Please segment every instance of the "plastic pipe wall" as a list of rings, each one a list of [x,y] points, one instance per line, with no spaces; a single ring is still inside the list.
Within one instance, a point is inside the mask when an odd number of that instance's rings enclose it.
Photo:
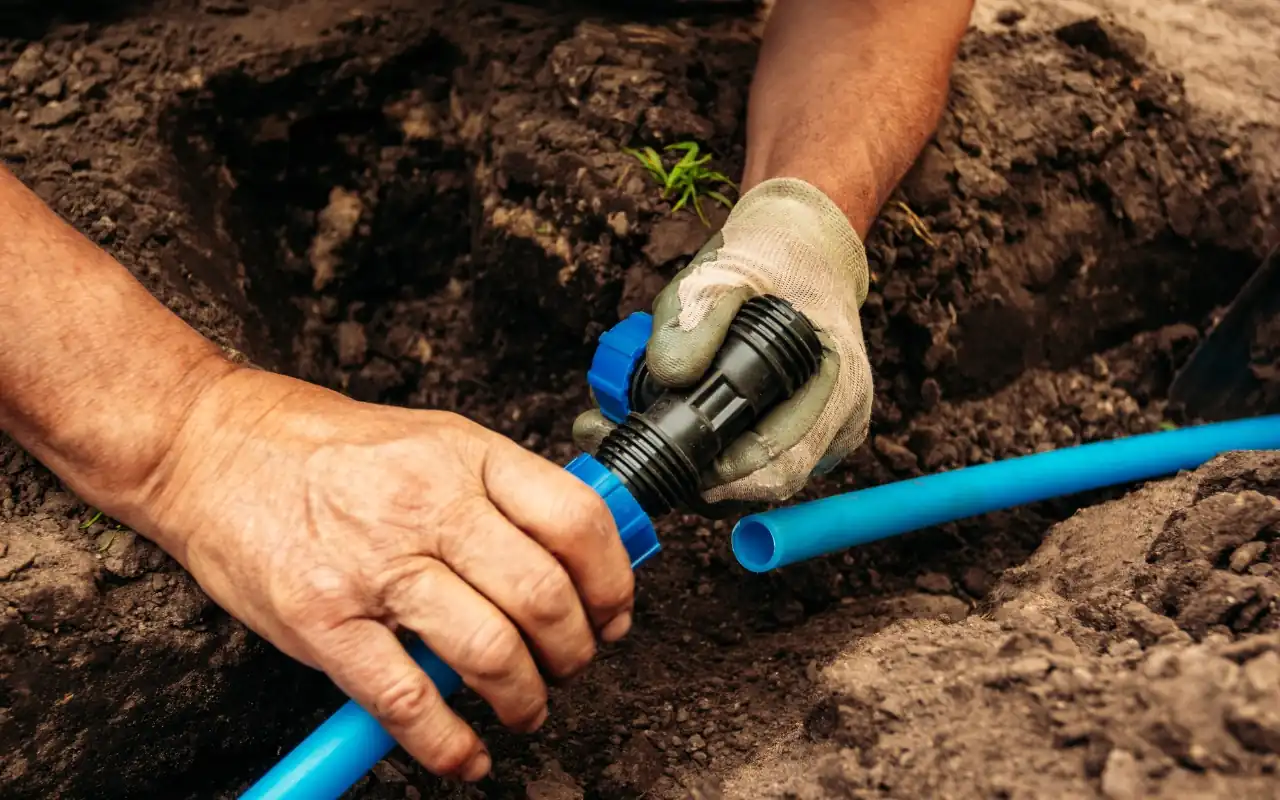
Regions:
[[[353,701],[348,701],[242,796],[242,800],[283,800],[287,798],[325,800],[335,800],[359,780],[380,760],[392,751],[396,743],[375,718]],[[447,697],[462,687],[459,676],[420,642],[415,642],[408,652],[428,675],[443,696]]]
[[[913,530],[1034,502],[1099,488],[1155,478],[1198,466],[1228,451],[1280,449],[1280,416],[1265,417],[1204,425],[1079,446],[931,475],[747,516],[735,526],[732,536],[733,551],[743,567],[754,572],[766,571]]]

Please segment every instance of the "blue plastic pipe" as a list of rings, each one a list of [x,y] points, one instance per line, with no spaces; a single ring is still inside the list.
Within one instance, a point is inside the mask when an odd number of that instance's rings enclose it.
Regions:
[[[764,572],[866,543],[934,525],[1079,492],[1154,478],[1200,466],[1224,451],[1280,449],[1280,419],[1279,415],[1204,425],[1079,446],[951,471],[853,492],[743,517],[733,529],[732,546],[740,565],[753,572]]]
[[[354,701],[348,701],[246,792],[240,800],[337,800],[395,747],[396,743],[376,719]],[[589,455],[581,455],[565,467],[604,499],[613,517],[634,569],[659,551],[660,547],[651,520],[615,475]],[[461,678],[420,641],[407,649],[412,658],[421,666],[444,698],[451,695],[462,686]]]
[[[242,798],[282,800],[286,798],[323,798],[335,800],[359,780],[395,747],[395,742],[375,718],[353,701],[348,701],[254,785]],[[450,696],[462,686],[459,676],[419,641],[408,652],[426,672],[443,696]]]

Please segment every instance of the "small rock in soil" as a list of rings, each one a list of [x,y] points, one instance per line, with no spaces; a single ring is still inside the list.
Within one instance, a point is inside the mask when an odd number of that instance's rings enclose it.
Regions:
[[[356,366],[362,364],[366,360],[368,344],[364,326],[358,322],[349,321],[341,323],[336,327],[335,346],[340,364],[344,366]]]
[[[63,77],[54,77],[39,85],[34,92],[36,96],[46,100],[57,100],[61,98],[65,89],[65,83]]]
[[[915,453],[887,436],[878,435],[873,438],[873,448],[887,460],[890,468],[898,473],[910,473],[918,470],[918,459]]]
[[[1015,25],[1025,18],[1025,13],[1019,9],[1013,8],[1010,8],[999,11],[996,17],[997,22],[1002,25],[1011,26]]]
[[[76,98],[60,102],[53,102],[32,112],[30,116],[30,122],[33,127],[42,129],[55,128],[74,120],[82,114],[83,110],[81,103]]]
[[[1275,651],[1269,651],[1248,661],[1243,670],[1248,688],[1254,697],[1259,698],[1270,696],[1280,696],[1280,655]]]
[[[1070,45],[1081,47],[1088,51],[1105,58],[1110,58],[1131,67],[1137,67],[1146,52],[1146,41],[1144,36],[1137,31],[1121,27],[1097,18],[1091,18],[1064,26],[1056,31],[1057,38]]]
[[[990,591],[993,581],[991,574],[986,570],[977,566],[972,566],[965,569],[961,577],[961,584],[965,591],[974,597],[983,598]]]
[[[925,573],[917,577],[915,582],[917,587],[924,591],[934,594],[948,594],[952,591],[953,585],[949,577],[941,573],[933,572]]]
[[[364,209],[360,196],[339,186],[331,190],[328,205],[320,212],[318,229],[310,250],[309,257],[314,271],[313,288],[318,291],[322,289],[338,275],[341,264],[341,249],[352,237]]]
[[[407,783],[407,778],[395,767],[384,760],[376,763],[372,770],[374,777],[380,782],[384,784],[403,784]]]
[[[584,792],[573,777],[566,773],[558,762],[552,761],[545,767],[541,776],[526,785],[526,800],[583,800]]]
[[[16,86],[23,88],[30,88],[39,78],[43,73],[44,67],[43,62],[44,46],[40,44],[32,44],[26,48],[9,70],[10,81]]]
[[[1242,545],[1234,551],[1229,560],[1230,569],[1238,573],[1243,573],[1258,559],[1267,548],[1267,544],[1262,541],[1252,541]]]
[[[1271,704],[1258,703],[1241,706],[1228,711],[1227,726],[1231,733],[1249,750],[1260,753],[1280,754],[1280,709]]]
[[[1136,759],[1132,753],[1118,748],[1112,750],[1108,756],[1101,780],[1102,793],[1110,800],[1139,800],[1143,795],[1142,779]]]

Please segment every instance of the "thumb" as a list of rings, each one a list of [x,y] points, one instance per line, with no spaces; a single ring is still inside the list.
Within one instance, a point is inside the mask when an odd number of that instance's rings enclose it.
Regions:
[[[580,414],[574,421],[572,436],[577,447],[591,455],[595,455],[604,439],[616,426],[599,411],[593,409]]]
[[[749,285],[738,285],[719,287],[711,309],[700,319],[687,328],[682,326],[679,288],[684,282],[673,282],[657,298],[654,305],[654,328],[646,351],[646,362],[653,377],[662,385],[675,388],[692,386],[700,379],[710,366],[723,343],[728,330],[741,307],[755,293]]]

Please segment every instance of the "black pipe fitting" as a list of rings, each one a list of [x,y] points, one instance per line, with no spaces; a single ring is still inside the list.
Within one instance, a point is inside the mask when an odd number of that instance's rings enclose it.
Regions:
[[[616,473],[648,515],[657,516],[680,506],[701,510],[702,473],[724,449],[816,373],[822,354],[822,345],[812,324],[785,301],[772,295],[748,299],[731,324],[722,347],[699,384],[688,390],[666,390],[656,383],[642,362],[632,377],[630,396],[632,413],[604,439],[595,458]]]

